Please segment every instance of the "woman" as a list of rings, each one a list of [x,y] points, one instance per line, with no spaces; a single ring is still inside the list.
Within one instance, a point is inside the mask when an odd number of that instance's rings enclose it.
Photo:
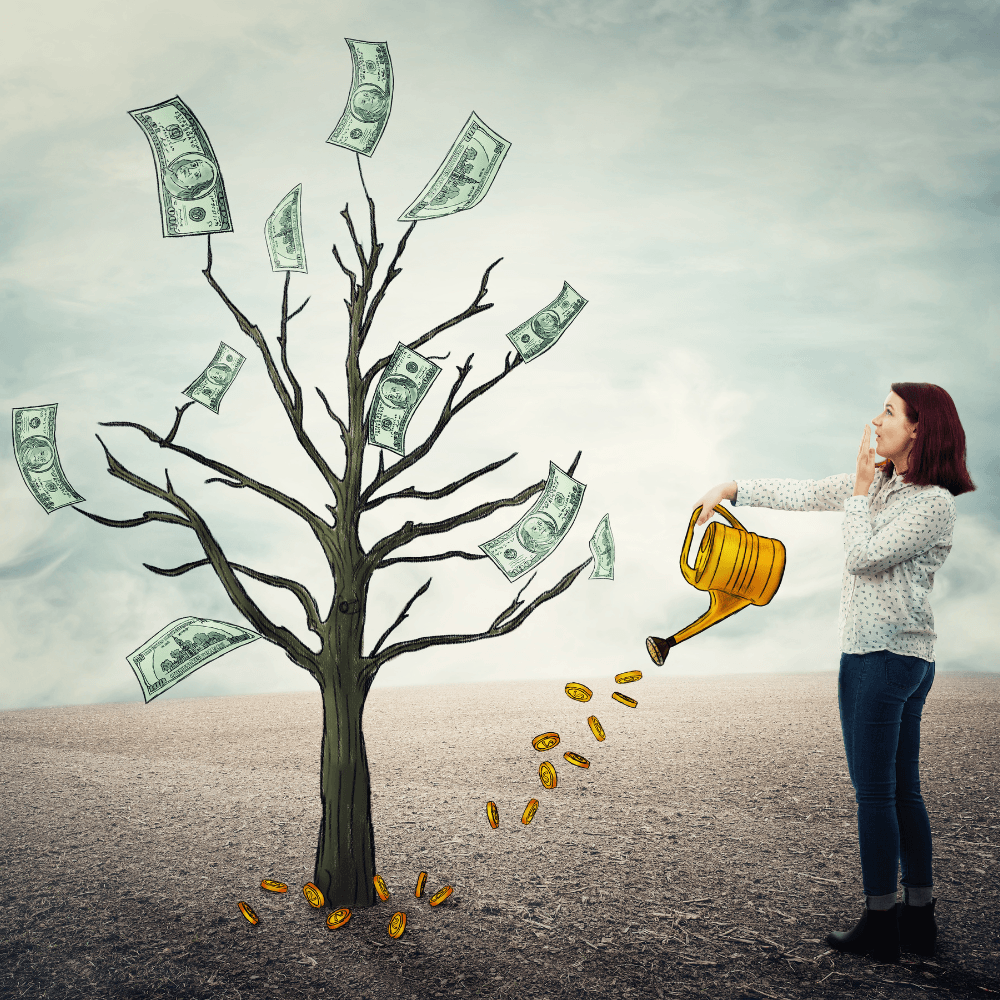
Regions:
[[[901,949],[932,956],[937,932],[932,894],[932,848],[930,824],[920,790],[918,762],[921,711],[935,674],[933,616],[929,601],[934,575],[951,549],[956,495],[976,489],[965,466],[965,435],[951,396],[941,387],[925,383],[893,383],[882,413],[872,421],[876,429],[876,448],[869,448],[870,430],[865,426],[854,472],[818,480],[747,480],[717,485],[693,506],[703,507],[697,523],[704,524],[721,501],[786,510],[843,510],[846,557],[840,608],[841,646],[838,698],[847,763],[856,795],[860,854],[866,910],[851,932],[831,932],[826,940],[833,948],[898,963]],[[902,908],[896,903],[898,863],[905,894]],[[876,450],[886,461],[875,464]]]

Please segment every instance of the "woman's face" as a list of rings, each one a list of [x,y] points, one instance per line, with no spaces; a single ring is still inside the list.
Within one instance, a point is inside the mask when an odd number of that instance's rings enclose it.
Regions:
[[[917,434],[917,424],[909,421],[906,416],[905,403],[895,392],[890,392],[886,399],[882,413],[871,421],[876,429],[875,447],[877,454],[898,464],[900,459],[905,459]]]

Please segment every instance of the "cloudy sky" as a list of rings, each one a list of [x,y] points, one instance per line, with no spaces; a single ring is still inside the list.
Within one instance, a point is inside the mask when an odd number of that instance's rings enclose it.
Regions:
[[[407,520],[435,520],[523,489],[583,452],[575,475],[588,487],[575,527],[522,596],[531,599],[589,556],[588,537],[608,512],[618,550],[613,583],[580,578],[508,637],[402,655],[382,668],[377,686],[525,678],[585,679],[637,668],[650,675],[837,670],[842,515],[736,510],[746,528],[784,541],[789,563],[778,595],[679,647],[659,670],[646,657],[644,636],[672,634],[704,612],[708,599],[682,581],[677,560],[692,504],[712,484],[735,477],[816,478],[853,470],[860,435],[895,381],[934,381],[952,392],[968,435],[969,467],[979,491],[958,498],[954,549],[934,582],[938,670],[1000,671],[997,388],[1000,116],[996,5],[984,1],[552,0],[325,0],[286,5],[179,0],[171,4],[56,1],[7,13],[0,51],[2,93],[0,394],[5,408],[58,402],[58,447],[64,471],[90,512],[123,519],[163,505],[109,476],[97,433],[125,466],[160,484],[168,467],[175,489],[203,514],[231,560],[305,582],[327,608],[333,581],[309,533],[263,498],[204,482],[206,470],[126,428],[99,428],[98,421],[133,420],[166,434],[186,388],[224,340],[248,357],[218,416],[197,405],[187,412],[177,441],[287,491],[322,513],[333,498],[296,443],[257,353],[203,277],[205,238],[162,238],[151,150],[128,111],[181,95],[209,134],[223,173],[236,231],[214,238],[214,277],[275,347],[283,276],[270,271],[263,222],[293,185],[302,183],[308,274],[292,276],[291,301],[312,300],[291,326],[289,357],[305,388],[306,427],[339,473],[343,446],[313,387],[344,413],[345,281],[329,249],[351,247],[340,212],[346,203],[367,234],[355,156],[325,141],[343,110],[352,72],[345,37],[388,41],[396,81],[390,122],[365,171],[387,256],[406,227],[395,220],[427,182],[472,110],[513,145],[487,197],[475,210],[418,224],[362,356],[362,369],[470,304],[485,266],[503,256],[489,283],[491,310],[432,340],[423,353],[450,357],[406,433],[411,449],[429,433],[462,362],[475,353],[467,390],[497,375],[511,346],[503,335],[547,303],[568,280],[590,303],[556,346],[465,408],[397,488],[434,489],[516,451],[518,457],[440,502],[390,500],[361,520],[365,547]],[[8,437],[0,437],[0,709],[143,700],[125,656],[174,619],[190,615],[242,623],[209,568],[169,580],[145,571],[202,557],[192,532],[166,524],[116,531],[63,508],[47,516],[22,483]],[[510,584],[490,561],[453,560],[380,569],[368,604],[366,651],[428,577],[433,582],[391,639],[484,629],[528,578]],[[279,649],[261,640],[207,665],[161,696],[165,699],[317,689]],[[475,547],[513,524],[527,504],[399,552],[416,555]],[[308,636],[295,599],[249,580],[245,586],[276,621]]]

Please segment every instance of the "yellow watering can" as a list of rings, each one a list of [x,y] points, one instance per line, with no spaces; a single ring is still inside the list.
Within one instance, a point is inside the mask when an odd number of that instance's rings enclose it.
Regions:
[[[710,606],[707,612],[684,629],[669,638],[647,637],[646,643],[650,656],[657,665],[662,665],[670,648],[712,626],[749,605],[765,606],[772,599],[781,581],[785,565],[785,547],[779,540],[760,536],[746,530],[724,507],[716,505],[713,509],[730,521],[732,527],[712,521],[705,531],[693,568],[688,565],[688,556],[696,520],[703,507],[696,508],[691,517],[680,557],[680,568],[685,579],[694,587],[710,593]]]

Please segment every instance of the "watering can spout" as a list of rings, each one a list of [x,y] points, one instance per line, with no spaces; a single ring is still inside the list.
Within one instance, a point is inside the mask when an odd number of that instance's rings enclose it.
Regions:
[[[646,643],[650,658],[658,665],[662,665],[671,647],[714,625],[752,603],[762,607],[769,602],[780,584],[785,562],[785,551],[781,541],[761,537],[748,531],[723,507],[715,506],[714,511],[723,515],[733,527],[713,523],[707,528],[693,567],[687,563],[695,522],[702,509],[699,505],[693,512],[682,548],[680,563],[682,575],[689,584],[710,594],[710,606],[707,612],[685,628],[668,638],[648,637]]]

